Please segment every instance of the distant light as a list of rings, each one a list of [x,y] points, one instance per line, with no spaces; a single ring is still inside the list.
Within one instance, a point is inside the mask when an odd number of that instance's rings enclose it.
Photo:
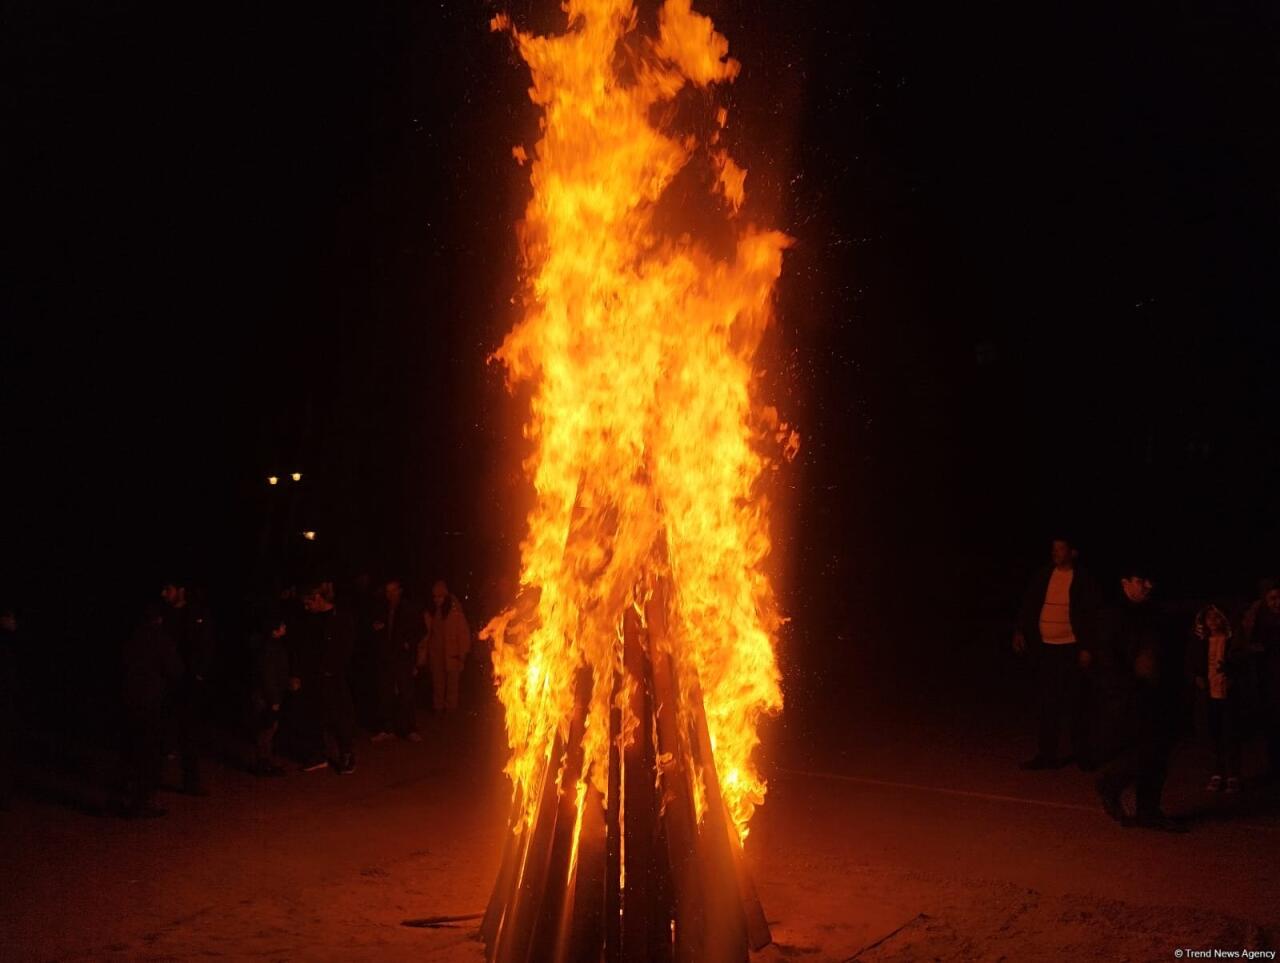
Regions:
[[[310,541],[314,541],[316,538],[316,531],[308,530],[301,533],[304,539]]]
[[[303,475],[299,472],[293,472],[291,475],[292,480],[295,482],[299,482]]]
[[[278,484],[279,480],[278,476],[272,475],[267,477],[267,481],[269,485],[274,486]]]

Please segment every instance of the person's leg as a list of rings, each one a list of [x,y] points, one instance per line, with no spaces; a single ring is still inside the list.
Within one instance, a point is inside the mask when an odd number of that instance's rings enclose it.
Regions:
[[[447,697],[446,662],[444,649],[432,646],[430,654],[433,701],[433,710],[438,713],[445,710]]]
[[[1040,718],[1037,759],[1052,763],[1057,762],[1060,754],[1060,733],[1065,687],[1063,650],[1066,646],[1041,645],[1039,677]]]
[[[1206,717],[1209,738],[1213,754],[1213,775],[1218,776],[1224,776],[1226,768],[1226,747],[1224,735],[1224,700],[1209,698]]]
[[[1139,767],[1137,755],[1132,746],[1126,746],[1111,759],[1098,776],[1095,785],[1105,811],[1118,822],[1124,821],[1125,815],[1121,800],[1122,794],[1127,787],[1135,782]]]
[[[159,812],[155,805],[155,796],[160,784],[165,751],[162,714],[157,708],[137,707],[129,710],[125,723],[125,739],[122,756],[125,778],[125,803],[127,813],[134,815],[153,814]]]
[[[182,773],[182,788],[185,793],[198,794],[204,791],[201,780],[200,765],[200,737],[202,718],[202,693],[200,685],[192,684],[183,694],[183,705],[179,707],[180,727],[180,749]]]
[[[354,741],[354,726],[353,709],[347,680],[342,676],[335,675],[326,678],[326,726],[334,740],[341,763],[348,759],[353,753]]]
[[[302,687],[294,698],[294,707],[296,711],[297,735],[299,761],[305,766],[320,762],[324,759],[324,715],[322,695],[318,690],[321,681],[317,679],[303,679]]]
[[[455,664],[451,661],[446,670],[447,679],[446,708],[451,711],[457,709],[459,704],[459,692],[462,667],[460,662]]]
[[[259,715],[256,728],[255,753],[255,769],[260,773],[270,773],[277,768],[274,749],[275,738],[279,727],[278,719],[275,714],[268,709]]]
[[[1143,747],[1141,755],[1141,765],[1135,784],[1135,802],[1136,816],[1140,822],[1149,822],[1163,818],[1161,806],[1161,798],[1167,775],[1169,748],[1158,739],[1154,739]]]
[[[1091,770],[1097,767],[1099,758],[1095,738],[1097,730],[1097,694],[1091,670],[1081,670],[1078,664],[1078,652],[1075,652],[1069,670],[1068,711],[1071,719],[1072,751],[1080,768],[1084,770]]]

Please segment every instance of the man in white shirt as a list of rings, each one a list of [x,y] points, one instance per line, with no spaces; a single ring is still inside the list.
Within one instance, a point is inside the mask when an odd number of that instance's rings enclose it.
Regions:
[[[1031,580],[1021,609],[1012,644],[1018,654],[1032,650],[1038,658],[1040,712],[1037,755],[1021,764],[1024,769],[1056,769],[1074,759],[1086,771],[1097,768],[1090,737],[1092,710],[1090,677],[1100,604],[1099,593],[1091,578],[1076,565],[1077,551],[1068,538],[1056,538],[1052,540],[1051,563]],[[1069,723],[1073,751],[1065,757],[1060,752],[1061,729]]]

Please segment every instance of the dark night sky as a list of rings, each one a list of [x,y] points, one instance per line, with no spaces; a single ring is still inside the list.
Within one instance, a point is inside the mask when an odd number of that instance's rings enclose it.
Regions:
[[[1140,542],[1178,591],[1243,591],[1277,563],[1277,377],[1276,6],[1258,1],[1047,4],[718,0],[704,3],[745,68],[728,96],[754,203],[797,239],[784,271],[774,363],[779,401],[805,435],[781,540],[789,607],[828,627],[872,625],[941,580],[981,611],[997,611],[1052,527],[1072,526],[1101,565]],[[35,612],[132,612],[164,570],[184,570],[232,600],[250,579],[267,496],[297,499],[290,525],[320,530],[318,563],[340,572],[367,566],[446,574],[475,594],[512,569],[521,521],[511,472],[517,412],[485,358],[509,323],[516,254],[512,228],[526,192],[508,151],[534,131],[524,72],[486,22],[496,7],[482,2],[210,6],[26,2],[6,3],[4,90],[9,202],[3,440],[8,488],[3,573],[6,591]],[[509,6],[518,23],[554,27],[557,4],[518,0]],[[266,492],[264,476],[303,469],[300,492]]]

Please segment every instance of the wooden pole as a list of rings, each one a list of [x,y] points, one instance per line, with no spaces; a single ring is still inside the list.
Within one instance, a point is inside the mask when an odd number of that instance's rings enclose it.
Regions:
[[[690,685],[691,703],[695,732],[696,757],[703,774],[708,810],[706,815],[707,833],[716,842],[717,860],[727,865],[735,877],[743,910],[748,942],[752,950],[759,951],[771,943],[772,939],[766,918],[746,865],[739,835],[723,801],[719,777],[712,749],[701,688],[694,680]]]

